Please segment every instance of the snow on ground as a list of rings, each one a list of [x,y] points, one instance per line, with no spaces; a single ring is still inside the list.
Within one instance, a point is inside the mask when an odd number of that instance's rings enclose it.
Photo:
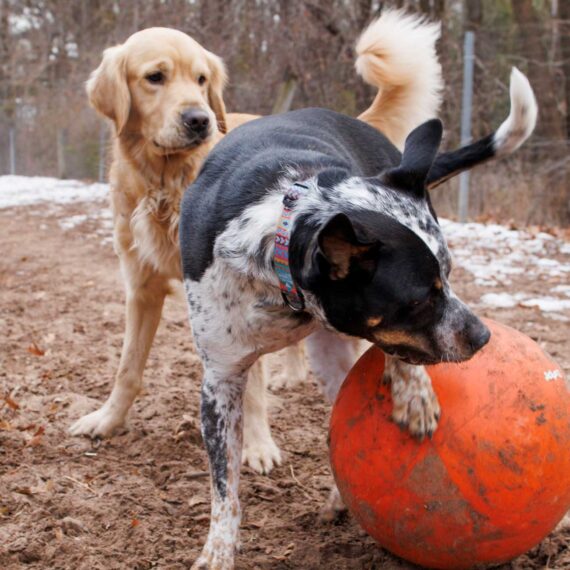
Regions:
[[[466,223],[462,224],[443,219],[440,220],[454,258],[455,265],[461,267],[473,276],[474,283],[487,291],[480,298],[480,304],[497,309],[510,309],[518,306],[535,307],[546,316],[558,320],[570,320],[570,243],[543,232],[533,233],[523,230],[515,230],[496,224]],[[96,233],[105,245],[111,241],[112,217],[106,200],[109,189],[107,184],[89,184],[78,181],[42,177],[0,176],[0,209],[18,206],[48,204],[52,207],[46,213],[55,213],[54,206],[80,202],[90,202],[92,207],[86,208],[85,213],[64,217],[58,216],[58,222],[63,231],[68,231],[89,221],[98,222]],[[513,278],[519,283],[524,276],[535,284],[561,282],[538,295],[534,292],[513,290]]]
[[[75,180],[63,180],[47,177],[5,176],[0,176],[0,209],[24,206],[43,205],[47,207],[43,213],[47,216],[55,215],[62,230],[70,230],[87,222],[91,221],[96,223],[95,237],[101,238],[101,244],[112,243],[112,215],[107,201],[109,189],[108,184],[96,183],[86,183]],[[60,213],[61,207],[73,203],[89,203],[90,207],[86,209],[85,213],[64,217]]]
[[[108,185],[98,183],[88,184],[74,180],[63,180],[46,177],[0,176],[0,209],[17,206],[23,206],[36,204],[44,202],[62,204],[85,201],[102,200],[106,198],[108,191]]]
[[[473,275],[475,284],[486,289],[498,289],[499,291],[486,293],[481,296],[480,303],[496,309],[509,309],[517,306],[530,307],[537,307],[543,314],[556,320],[569,320],[570,312],[570,243],[564,241],[544,232],[531,232],[524,230],[514,230],[497,224],[459,223],[441,219],[441,224],[448,241],[455,263]],[[562,281],[562,283],[549,288],[543,286],[542,294],[516,290],[512,282],[516,276],[519,284],[522,276],[531,281],[536,289],[538,285]]]

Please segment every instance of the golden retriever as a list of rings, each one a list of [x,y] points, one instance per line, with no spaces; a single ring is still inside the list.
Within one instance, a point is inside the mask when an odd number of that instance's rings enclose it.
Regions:
[[[87,81],[87,91],[90,102],[97,111],[113,121],[115,129],[110,174],[111,196],[114,224],[114,247],[119,258],[126,289],[126,329],[119,367],[111,395],[100,409],[81,418],[70,427],[71,434],[105,437],[124,424],[128,412],[142,385],[143,370],[160,320],[165,297],[170,291],[169,281],[181,279],[178,243],[179,204],[183,191],[195,178],[207,154],[227,130],[255,117],[243,114],[226,115],[222,94],[226,78],[225,68],[220,58],[206,50],[189,36],[179,31],[163,28],[151,28],[133,34],[125,43],[105,50],[102,62]],[[280,460],[279,450],[271,438],[267,419],[262,372],[257,368],[252,374],[246,397],[246,423],[244,460],[258,471],[267,471]]]
[[[126,329],[119,367],[111,394],[101,408],[79,419],[70,428],[71,434],[105,438],[122,425],[135,398],[141,388],[143,371],[160,320],[165,297],[170,291],[169,281],[181,279],[178,239],[179,204],[184,190],[195,178],[206,156],[225,132],[256,117],[244,114],[226,114],[222,94],[227,75],[222,61],[183,32],[165,28],[151,28],[133,34],[125,43],[105,50],[102,61],[86,83],[91,106],[114,123],[114,138],[110,173],[111,201],[114,218],[114,246],[120,261],[126,289]],[[389,12],[365,30],[357,46],[357,70],[367,82],[378,88],[378,94],[370,107],[359,118],[381,129],[399,148],[410,130],[425,119],[435,116],[440,102],[441,72],[435,53],[435,43],[440,34],[438,25],[428,27],[418,48],[417,19],[406,19],[408,42],[402,40],[402,25],[395,31]],[[244,402],[244,442],[243,461],[259,472],[267,472],[281,460],[279,449],[272,439],[268,423],[263,363],[251,370]],[[299,351],[290,348],[286,358],[291,368],[290,377],[302,376]],[[417,52],[420,48],[429,54],[435,63],[427,67],[418,64]],[[325,364],[316,374],[325,377],[330,373]],[[409,108],[418,108],[412,117]]]

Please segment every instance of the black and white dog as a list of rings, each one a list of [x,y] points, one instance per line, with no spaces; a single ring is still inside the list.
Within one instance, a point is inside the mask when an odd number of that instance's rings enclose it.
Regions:
[[[194,568],[232,569],[240,522],[238,487],[242,441],[242,398],[249,368],[263,354],[276,351],[311,334],[329,348],[343,346],[348,335],[368,340],[392,356],[393,367],[404,366],[410,374],[399,373],[393,390],[395,405],[405,406],[423,390],[434,401],[431,411],[436,423],[439,409],[428,380],[421,374],[421,364],[467,360],[489,340],[489,330],[453,293],[449,284],[450,254],[425,190],[484,160],[514,150],[531,134],[536,117],[536,103],[527,79],[515,70],[511,78],[511,115],[494,134],[461,150],[437,155],[443,127],[437,118],[420,125],[408,137],[402,154],[380,132],[360,121],[323,109],[308,109],[256,120],[233,131],[210,154],[197,181],[187,190],[182,203],[180,234],[184,276],[195,342],[204,365],[201,414],[203,435],[209,457],[212,480],[212,516],[208,540]],[[325,393],[332,402],[345,374],[333,374],[321,380]]]

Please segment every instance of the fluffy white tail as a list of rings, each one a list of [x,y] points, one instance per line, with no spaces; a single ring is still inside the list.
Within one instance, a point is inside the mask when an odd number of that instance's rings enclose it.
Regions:
[[[429,23],[425,18],[413,15],[397,10],[387,10],[363,32],[356,45],[357,58],[356,69],[366,82],[379,89],[371,106],[358,117],[381,131],[393,144],[402,149],[407,135],[417,126],[426,120],[437,116],[441,102],[443,83],[441,67],[437,57],[435,45],[441,34],[440,23]]]

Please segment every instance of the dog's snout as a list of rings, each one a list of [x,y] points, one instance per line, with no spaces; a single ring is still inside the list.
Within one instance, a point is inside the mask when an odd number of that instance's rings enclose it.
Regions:
[[[467,323],[464,331],[465,337],[469,346],[472,350],[474,354],[489,342],[491,334],[489,330],[482,321],[477,318],[473,318]]]
[[[204,135],[208,132],[210,120],[208,113],[204,110],[196,108],[190,108],[183,111],[181,115],[182,122],[187,132],[192,135]]]

